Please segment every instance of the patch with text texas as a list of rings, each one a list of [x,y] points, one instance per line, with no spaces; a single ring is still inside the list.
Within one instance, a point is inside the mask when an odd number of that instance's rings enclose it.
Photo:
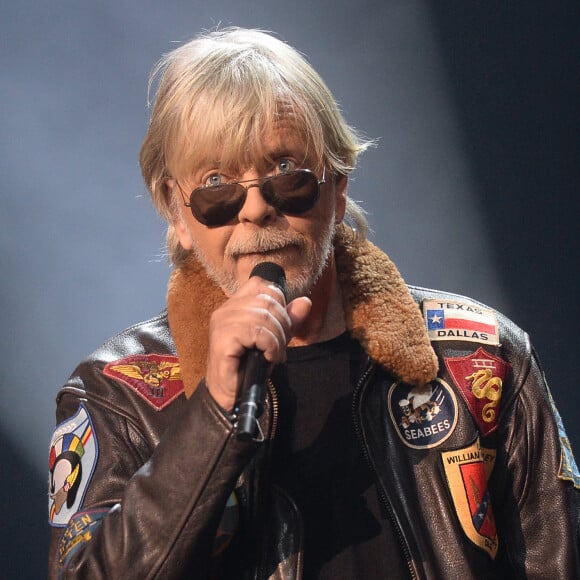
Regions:
[[[499,345],[499,334],[496,313],[492,310],[473,304],[452,300],[427,300],[422,303],[424,317],[430,341],[456,340],[495,345]]]

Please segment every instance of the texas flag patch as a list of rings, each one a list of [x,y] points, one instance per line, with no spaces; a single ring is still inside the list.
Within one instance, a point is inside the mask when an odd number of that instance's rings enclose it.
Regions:
[[[180,395],[185,390],[181,378],[179,362],[177,356],[153,354],[144,354],[142,355],[133,355],[107,364],[103,370],[103,374],[120,381],[133,390],[151,406],[158,411],[162,410]]]
[[[495,311],[470,303],[451,300],[425,300],[423,304],[424,317],[430,341],[457,340],[481,343],[491,345],[499,345],[498,323]]]

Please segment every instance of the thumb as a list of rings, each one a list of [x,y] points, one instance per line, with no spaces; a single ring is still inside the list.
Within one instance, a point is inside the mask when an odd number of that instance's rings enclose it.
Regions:
[[[295,335],[299,332],[301,327],[310,313],[312,306],[312,302],[308,297],[302,296],[291,301],[286,307],[287,312],[292,322],[292,334]]]

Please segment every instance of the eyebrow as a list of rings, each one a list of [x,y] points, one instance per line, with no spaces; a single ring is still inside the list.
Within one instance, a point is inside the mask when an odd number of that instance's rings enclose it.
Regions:
[[[303,147],[301,143],[297,143],[294,146],[286,144],[282,144],[267,152],[266,155],[270,158],[274,160],[285,157],[296,157],[301,163],[307,159],[307,148]]]

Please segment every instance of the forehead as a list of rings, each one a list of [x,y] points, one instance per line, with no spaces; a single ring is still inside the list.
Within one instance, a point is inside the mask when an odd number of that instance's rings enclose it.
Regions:
[[[301,163],[307,161],[309,157],[308,139],[306,133],[294,119],[282,118],[271,125],[264,127],[252,137],[241,142],[219,143],[210,144],[206,149],[210,154],[210,159],[216,165],[224,169],[241,170],[252,166],[257,167],[268,164],[283,156],[291,156]]]
[[[251,145],[248,149],[248,160],[253,164],[258,164],[262,161],[269,161],[277,158],[283,155],[289,155],[294,157],[299,161],[304,161],[308,159],[309,155],[308,138],[304,129],[297,124],[295,120],[285,118],[280,120],[269,128],[264,128],[261,139]],[[227,154],[220,156],[225,161],[230,156]]]
[[[312,143],[312,139],[298,118],[290,113],[286,112],[269,121],[258,118],[243,122],[226,132],[203,132],[203,138],[191,139],[188,135],[184,140],[184,147],[180,147],[180,154],[176,160],[174,176],[181,178],[190,178],[192,174],[210,168],[218,168],[232,174],[240,173],[250,167],[264,168],[284,155],[291,157],[298,163],[311,166],[317,163],[315,149]]]

